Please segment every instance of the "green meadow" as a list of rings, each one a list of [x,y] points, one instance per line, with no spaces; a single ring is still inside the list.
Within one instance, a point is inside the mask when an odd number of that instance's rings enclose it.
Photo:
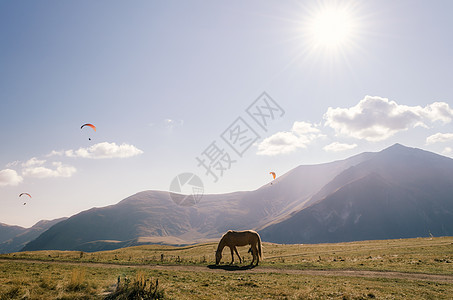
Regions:
[[[140,246],[102,252],[88,253],[77,251],[43,251],[15,253],[0,255],[0,299],[131,299],[135,296],[145,299],[311,299],[453,299],[453,237],[435,238],[425,238],[308,245],[286,245],[263,243],[263,259],[257,267],[250,268],[251,255],[247,253],[248,247],[237,248],[244,261],[241,265],[236,256],[234,265],[230,266],[231,257],[229,249],[224,249],[221,266],[214,266],[214,253],[218,244],[212,243],[181,247],[156,245]]]

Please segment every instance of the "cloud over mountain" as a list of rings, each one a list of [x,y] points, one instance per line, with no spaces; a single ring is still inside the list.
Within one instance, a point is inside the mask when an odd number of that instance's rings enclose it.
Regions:
[[[324,122],[314,123],[299,121],[294,122],[291,130],[277,132],[257,144],[257,154],[271,156],[290,153],[300,149],[305,149],[321,138],[328,137],[333,140],[332,132],[337,136],[349,137],[370,142],[377,142],[385,140],[402,131],[406,131],[416,127],[431,128],[439,122],[441,126],[450,123],[453,119],[453,109],[446,102],[434,102],[423,107],[402,105],[383,97],[375,96],[366,96],[352,107],[346,108],[336,107],[338,108],[329,107],[323,116]],[[345,143],[334,141],[324,146],[323,150],[327,152],[339,152],[357,148],[357,143]],[[453,140],[453,133],[438,133],[426,138],[426,144],[449,141]]]
[[[143,151],[132,145],[126,144],[125,143],[118,145],[115,143],[102,142],[86,148],[80,148],[77,150],[68,150],[64,152],[67,157],[76,157],[97,159],[116,158],[126,158],[135,156],[139,155],[143,153]]]
[[[426,144],[443,143],[450,141],[453,141],[453,133],[436,133],[436,134],[429,136],[426,140]]]
[[[23,181],[23,177],[42,178],[55,178],[60,177],[67,178],[72,176],[77,171],[76,167],[64,163],[60,161],[54,161],[52,162],[47,159],[40,159],[36,157],[33,157],[24,162],[16,161],[9,163],[6,169],[0,171],[0,186],[17,185]],[[114,158],[126,158],[142,154],[144,152],[133,145],[125,144],[118,145],[115,143],[102,142],[86,148],[79,148],[78,150],[54,151],[45,156],[49,158],[56,156],[76,157],[97,159]],[[17,167],[22,166],[21,177],[17,171],[10,168],[11,167]]]
[[[333,128],[339,134],[369,141],[379,141],[384,140],[401,131],[404,131],[417,126],[428,127],[428,125],[437,121],[444,123],[449,123],[453,118],[453,111],[446,102],[435,102],[424,107],[400,105],[394,101],[389,101],[388,99],[375,96],[367,96],[354,106],[349,108],[335,108],[329,107],[324,116],[326,126]]]
[[[357,147],[357,144],[350,144],[335,142],[332,143],[323,147],[323,151],[324,150],[328,152],[337,152],[349,150],[353,149]]]
[[[0,186],[4,186],[13,185],[13,186],[17,185],[23,181],[23,179],[15,170],[9,169],[3,169],[5,170],[0,170]]]
[[[22,164],[23,167],[31,167],[43,165],[46,161],[44,160],[40,160],[37,158],[35,157],[33,157],[27,161],[23,163]]]
[[[271,136],[265,139],[260,143],[259,142],[257,155],[267,155],[271,156],[273,155],[284,154],[292,152],[299,148],[305,148],[313,141],[319,138],[324,136],[316,126],[310,123],[304,122],[299,122],[295,121],[290,131],[278,132]]]
[[[33,166],[25,168],[22,172],[23,176],[39,178],[62,177],[71,177],[76,171],[75,167],[69,165],[65,165],[60,162],[53,162],[51,167],[47,167],[39,165],[40,166]]]

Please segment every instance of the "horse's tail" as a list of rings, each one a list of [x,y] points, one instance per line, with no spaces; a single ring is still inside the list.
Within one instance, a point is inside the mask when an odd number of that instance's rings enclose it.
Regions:
[[[258,253],[260,258],[263,259],[262,250],[261,239],[258,233],[257,232],[258,240]]]

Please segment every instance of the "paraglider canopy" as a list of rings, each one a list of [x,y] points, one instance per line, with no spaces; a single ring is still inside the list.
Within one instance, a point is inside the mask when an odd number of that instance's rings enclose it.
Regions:
[[[18,196],[21,197],[22,195],[26,195],[30,197],[31,198],[32,198],[30,194],[28,193],[22,193]],[[23,205],[26,205],[26,202],[24,202]]]
[[[276,176],[275,172],[270,172],[269,175],[270,173],[273,177],[274,180],[276,178]]]
[[[85,125],[84,123],[81,127],[81,129],[86,126],[88,126],[95,130],[96,132],[96,126],[92,125],[94,124],[87,123]]]
[[[81,129],[86,126],[91,127],[95,132],[96,130],[96,126],[92,125],[94,124],[87,123],[85,125],[84,123],[81,127]],[[91,138],[88,139],[91,141]]]

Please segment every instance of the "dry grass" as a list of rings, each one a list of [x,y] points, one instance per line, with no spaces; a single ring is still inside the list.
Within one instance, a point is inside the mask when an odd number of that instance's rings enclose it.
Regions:
[[[67,290],[70,291],[81,291],[89,288],[88,283],[85,279],[85,273],[86,273],[85,269],[80,268],[76,268],[72,270],[68,286],[67,285]]]
[[[107,295],[105,299],[107,300],[126,299],[164,299],[165,297],[163,291],[159,289],[158,280],[154,282],[152,278],[149,278],[146,272],[142,270],[138,270],[135,274],[135,279],[131,282],[126,276],[121,283],[121,277],[118,278],[118,282],[115,291]]]
[[[0,258],[14,258],[23,260],[0,261],[0,299],[101,299],[118,291],[118,276],[123,284],[128,277],[128,288],[123,291],[130,291],[133,286],[137,287],[136,291],[154,292],[155,279],[159,278],[159,288],[167,297],[177,299],[211,299],[215,298],[232,299],[381,299],[449,299],[453,293],[453,284],[442,282],[395,279],[328,276],[316,276],[297,274],[271,273],[240,273],[232,271],[228,272],[158,271],[136,267],[132,268],[125,265],[199,265],[204,267],[214,263],[215,243],[182,247],[160,246],[143,246],[96,253],[82,253],[78,251],[45,251],[18,253],[0,256]],[[443,238],[394,240],[312,245],[282,245],[265,243],[263,248],[265,259],[258,268],[305,269],[341,269],[387,271],[453,275],[453,236]],[[51,261],[96,263],[102,262],[108,265],[85,264],[79,265],[45,263]],[[251,257],[246,246],[240,249],[240,255],[246,258],[245,264],[250,263]],[[223,262],[231,260],[229,251],[225,251]],[[41,263],[26,261],[30,259],[41,260]]]
[[[406,239],[328,244],[307,244],[285,245],[267,243],[263,245],[264,259],[260,265],[281,268],[306,269],[347,269],[428,273],[433,274],[453,274],[453,237],[442,237],[440,238],[428,238]],[[214,253],[217,246],[216,242],[183,247],[178,247],[157,245],[141,246],[102,252],[90,253],[85,253],[78,251],[47,251],[25,252],[4,255],[0,255],[0,258],[18,258],[60,261],[95,262],[129,265],[134,264],[138,265],[149,264],[205,265],[214,263]],[[247,253],[248,247],[238,247],[240,254],[245,260],[245,264],[250,263],[251,255]],[[223,253],[223,262],[228,263],[231,259],[230,252],[226,248]],[[235,261],[239,261],[236,256]]]

